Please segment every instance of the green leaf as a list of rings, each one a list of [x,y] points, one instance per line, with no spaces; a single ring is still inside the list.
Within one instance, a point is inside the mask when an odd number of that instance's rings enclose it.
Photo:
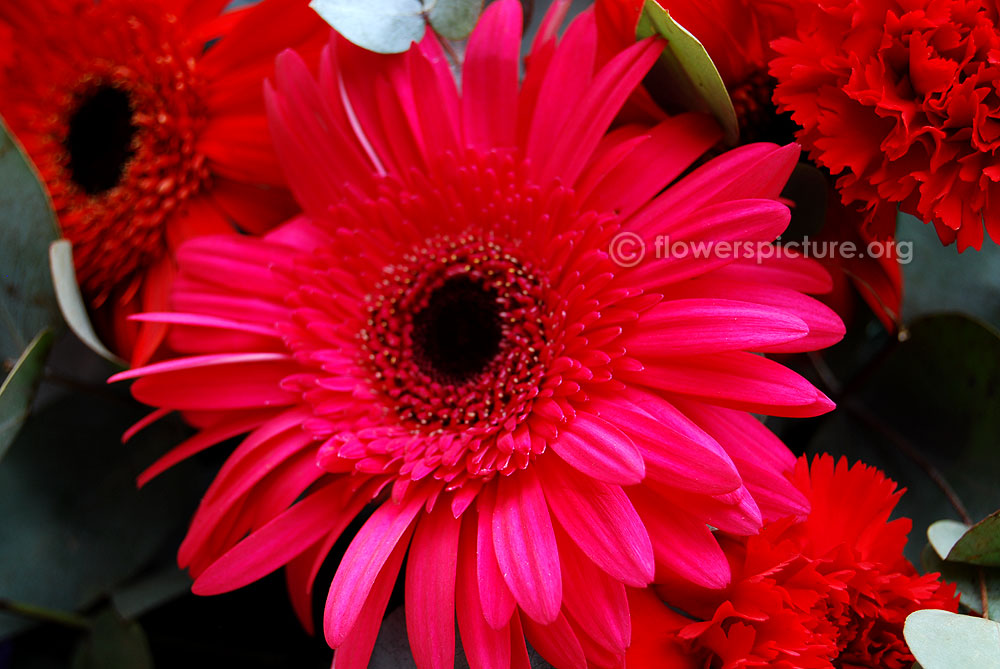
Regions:
[[[955,562],[947,562],[941,559],[933,547],[927,544],[922,552],[920,563],[925,573],[940,573],[942,581],[955,584],[963,606],[976,613],[981,615],[983,611],[980,575],[982,571],[987,590],[987,602],[991,619],[1000,621],[1000,569],[974,566]]]
[[[1000,511],[996,511],[966,531],[957,541],[947,556],[947,560],[994,567],[1000,567]]]
[[[33,399],[43,374],[45,362],[51,349],[54,338],[51,330],[47,328],[34,338],[21,355],[0,386],[0,460],[4,456],[30,412]]]
[[[0,358],[14,359],[28,346],[28,342],[45,328],[59,325],[59,315],[45,260],[48,244],[60,235],[51,203],[32,165],[0,119],[0,268],[0,294],[4,295],[0,301]]]
[[[904,625],[904,637],[913,655],[924,669],[953,669],[957,667],[974,667],[978,669],[1000,669],[1000,624],[994,621],[939,610],[928,609],[913,612],[908,616]]]
[[[153,660],[147,638],[141,626],[136,622],[125,620],[109,609],[104,611],[95,618],[91,633],[78,645],[73,658],[72,669],[153,669]]]
[[[703,45],[689,32],[671,18],[668,11],[652,0],[646,0],[637,28],[637,36],[639,40],[655,35],[663,36],[668,42],[662,55],[647,78],[647,89],[660,106],[669,112],[698,111],[709,113],[715,117],[723,129],[727,143],[735,146],[739,137],[739,126],[736,112],[722,78]]]
[[[49,250],[49,258],[52,279],[59,308],[65,321],[73,332],[86,346],[99,355],[119,366],[126,367],[127,363],[109,350],[100,340],[91,323],[76,277],[71,244],[68,240],[62,239],[51,243]]]
[[[947,559],[949,553],[954,545],[969,528],[963,523],[952,520],[940,520],[933,523],[928,527],[927,532],[928,540],[941,559]]]
[[[905,284],[903,307],[903,321],[908,322],[923,316],[946,312],[961,312],[980,319],[996,328],[1000,328],[1000,246],[987,239],[980,252],[970,248],[959,255],[954,245],[943,247],[932,225],[924,224],[913,216],[902,214],[898,218],[897,241],[910,256],[910,261],[902,265]]]
[[[994,331],[964,316],[948,315],[920,319],[911,325],[908,339],[897,343],[848,395],[838,399],[838,409],[824,418],[808,447],[809,454],[827,452],[878,467],[901,486],[909,489],[896,508],[896,515],[913,518],[915,536],[923,536],[931,522],[957,515],[949,500],[929,476],[923,464],[942,475],[960,495],[971,517],[983,517],[1000,507],[1000,452],[996,440],[1000,425],[1000,339]],[[906,551],[911,560],[918,560],[921,546],[911,544]]]
[[[203,489],[203,476],[195,461],[183,464],[138,490],[135,483],[137,474],[190,432],[174,420],[161,421],[137,434],[126,446],[121,443],[122,432],[147,412],[113,389],[101,395],[76,395],[57,400],[30,417],[0,468],[0,592],[6,598],[41,607],[75,612],[91,605],[139,573],[161,552],[173,553],[175,546],[169,543],[185,525]],[[22,618],[0,613],[0,640],[29,626]]]
[[[355,0],[312,0],[309,5],[328,23],[344,37],[358,46],[379,53],[401,53],[409,49],[411,43],[422,39],[425,31],[424,7],[420,0],[366,0],[362,2]]]
[[[473,31],[482,10],[482,0],[426,0],[429,7],[428,18],[431,25],[438,34],[450,40],[460,40],[465,38]]]

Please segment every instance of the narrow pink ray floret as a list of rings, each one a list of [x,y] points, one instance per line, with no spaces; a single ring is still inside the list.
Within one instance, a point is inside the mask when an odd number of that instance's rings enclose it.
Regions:
[[[438,41],[431,35],[402,55],[366,53],[333,33],[314,77],[296,53],[284,52],[266,92],[271,129],[284,170],[305,214],[262,238],[204,238],[182,246],[172,313],[145,314],[146,320],[172,324],[170,344],[182,357],[127,372],[135,397],[163,412],[181,411],[200,431],[151,467],[142,482],[192,454],[237,435],[245,435],[206,493],[180,551],[179,561],[196,576],[195,591],[206,595],[235,589],[285,566],[294,607],[311,629],[311,591],[321,563],[347,525],[372,501],[375,507],[344,555],[329,590],[324,627],[338,668],[366,666],[390,595],[406,553],[405,604],[410,643],[419,668],[454,666],[455,620],[471,667],[528,667],[525,638],[556,667],[619,666],[631,636],[625,586],[646,586],[659,571],[714,588],[728,584],[729,568],[711,528],[742,535],[757,533],[764,519],[807,512],[807,502],[784,476],[795,458],[751,413],[806,417],[830,410],[832,403],[802,378],[759,353],[817,350],[840,339],[844,327],[831,311],[805,293],[827,290],[830,280],[819,266],[801,258],[654,258],[623,268],[608,253],[616,234],[631,232],[651,249],[658,234],[676,241],[770,242],[787,227],[789,212],[777,198],[799,155],[797,146],[748,145],[689,169],[721,136],[713,121],[697,114],[678,115],[652,127],[631,125],[608,131],[619,109],[659,56],[663,42],[646,39],[598,65],[593,14],[586,11],[556,40],[568,3],[556,2],[533,45],[523,81],[518,79],[522,8],[515,0],[492,3],[469,40],[460,94]]]

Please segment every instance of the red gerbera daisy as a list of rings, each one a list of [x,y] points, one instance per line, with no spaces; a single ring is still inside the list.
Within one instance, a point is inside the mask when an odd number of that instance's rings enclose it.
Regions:
[[[908,519],[887,520],[902,493],[881,471],[858,463],[852,467],[827,455],[814,458],[811,469],[804,457],[797,462],[793,477],[796,487],[809,498],[813,509],[805,520],[790,518],[767,524],[758,536],[722,540],[733,572],[733,584],[724,591],[709,591],[684,584],[660,591],[670,604],[706,622],[696,622],[653,602],[657,597],[650,591],[630,591],[632,605],[653,612],[661,628],[646,626],[629,651],[629,659],[639,666],[664,666],[663,661],[681,654],[690,658],[688,666],[730,668],[750,666],[782,667],[789,669],[843,667],[903,669],[915,661],[903,639],[903,623],[910,612],[928,608],[958,610],[954,586],[941,583],[937,574],[919,575],[902,553],[911,524]]]
[[[318,82],[298,54],[283,53],[267,97],[275,146],[305,215],[260,239],[233,237],[192,239],[180,251],[173,313],[144,315],[147,320],[173,324],[171,343],[188,356],[123,373],[136,398],[166,411],[182,410],[202,431],[153,466],[143,479],[212,444],[249,431],[207,492],[179,553],[196,578],[196,593],[230,591],[285,565],[293,600],[308,627],[313,580],[331,545],[368,502],[377,504],[340,563],[328,596],[324,630],[340,667],[365,667],[390,593],[407,550],[406,619],[418,667],[452,667],[455,618],[474,667],[526,666],[524,636],[556,666],[617,666],[630,641],[625,585],[646,585],[662,569],[716,589],[729,582],[729,568],[709,525],[737,534],[756,533],[763,519],[806,511],[804,499],[781,473],[793,465],[790,453],[749,411],[798,417],[826,412],[832,403],[806,381],[757,352],[810,350],[839,340],[843,325],[829,309],[799,291],[826,289],[830,280],[818,265],[796,258],[621,258],[608,252],[665,234],[680,242],[731,240],[767,243],[788,224],[788,211],[776,198],[798,156],[796,146],[754,145],[723,155],[663,190],[720,138],[711,118],[691,114],[606,134],[611,121],[660,53],[661,41],[638,42],[596,68],[596,26],[590,10],[575,20],[557,45],[555,34],[568,3],[556,3],[534,44],[524,82],[518,81],[522,10],[515,0],[492,3],[469,40],[460,94],[439,44],[432,35],[403,55],[365,53],[334,34],[320,61]]]
[[[799,3],[802,12],[794,35],[773,43],[781,56],[773,62],[771,72],[779,79],[774,100],[804,128],[798,135],[815,160],[840,176],[838,183],[844,203],[859,203],[868,211],[867,221],[880,238],[893,233],[897,207],[934,225],[943,244],[957,240],[959,250],[982,247],[984,223],[994,241],[1000,241],[1000,71],[1000,16],[995,0],[921,0],[914,2],[853,0]]]
[[[252,233],[266,230],[294,210],[270,144],[261,92],[263,79],[273,71],[273,58],[283,47],[321,45],[327,30],[303,0],[268,0],[255,7],[219,16],[227,0],[46,0],[42,2],[5,2],[0,5],[0,35],[11,30],[13,41],[0,40],[0,111],[38,168],[52,198],[64,236],[73,243],[78,279],[103,331],[118,351],[138,362],[148,359],[163,338],[163,325],[126,326],[125,317],[139,310],[164,309],[174,268],[171,251],[192,236],[230,231],[232,222]],[[4,67],[2,49],[9,49],[9,67]],[[221,38],[206,50],[206,43]]]

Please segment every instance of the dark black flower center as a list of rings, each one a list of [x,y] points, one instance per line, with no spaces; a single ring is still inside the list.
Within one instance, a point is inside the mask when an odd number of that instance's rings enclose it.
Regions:
[[[121,179],[126,163],[133,154],[132,139],[137,129],[132,122],[132,106],[127,92],[104,84],[86,95],[70,118],[66,147],[69,153],[69,166],[72,180],[89,195],[96,195],[115,187]]]
[[[425,307],[413,316],[413,340],[418,365],[430,376],[455,381],[464,381],[482,372],[498,354],[503,336],[499,306],[496,292],[465,276],[456,276],[448,279],[431,294]]]

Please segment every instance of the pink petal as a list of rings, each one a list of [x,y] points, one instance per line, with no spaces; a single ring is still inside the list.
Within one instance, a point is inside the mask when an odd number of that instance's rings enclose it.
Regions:
[[[455,610],[456,563],[461,521],[452,516],[447,506],[443,504],[435,507],[434,511],[420,519],[412,541],[406,569],[405,598],[407,633],[414,658],[418,666],[437,669],[453,669],[455,659],[455,636],[454,632]]]
[[[301,371],[299,365],[279,354],[247,354],[243,356],[219,354],[214,361],[198,361],[188,367],[183,366],[195,359],[191,358],[155,364],[167,366],[175,364],[176,371],[154,370],[134,383],[130,391],[137,400],[150,405],[179,410],[206,410],[251,409],[294,405],[299,399],[298,394],[284,390],[281,386],[283,378]],[[143,373],[138,370],[130,370],[112,378],[120,379],[133,372]],[[154,365],[139,370],[150,370]]]
[[[709,528],[700,520],[678,509],[666,508],[661,498],[640,486],[629,489],[629,495],[649,532],[658,568],[662,565],[695,584],[714,589],[721,589],[729,584],[731,577],[729,565],[725,555]]]
[[[589,637],[601,646],[615,653],[623,653],[629,644],[631,635],[631,624],[625,586],[610,576],[579,551],[563,531],[556,530],[562,559],[562,570],[564,582],[564,608],[568,617]]]
[[[496,487],[488,484],[480,492],[477,501],[477,571],[479,595],[482,605],[482,612],[488,624],[493,628],[498,630],[507,626],[516,606],[514,598],[506,584],[498,564],[494,544],[492,524],[494,514]]]
[[[489,149],[514,146],[517,115],[519,57],[522,27],[522,10],[518,0],[500,0],[491,4],[483,13],[476,28],[469,37],[463,69],[462,89],[462,116],[466,142],[471,146]]]
[[[785,475],[795,465],[794,455],[763,423],[745,412],[711,406],[700,402],[684,400],[678,402],[678,406],[707,432],[716,438],[732,457],[748,489],[757,503],[766,522],[790,515],[803,516],[809,512],[809,500]]]
[[[177,259],[187,279],[196,279],[207,284],[225,287],[237,285],[259,297],[282,303],[288,292],[289,285],[272,271],[272,266],[279,264],[293,265],[297,259],[297,252],[286,247],[266,242],[260,239],[234,235],[218,235],[195,238],[183,244],[177,252]]]
[[[768,352],[797,352],[821,349],[838,342],[845,333],[844,325],[839,316],[823,303],[802,293],[800,282],[790,282],[785,286],[768,283],[753,283],[754,273],[748,273],[745,281],[727,280],[718,276],[728,268],[724,268],[705,277],[669,286],[664,293],[665,300],[692,298],[720,298],[771,306],[797,317],[807,325],[809,332],[805,337],[783,344],[771,346],[761,350]]]
[[[130,369],[114,375],[107,380],[110,383],[157,374],[189,370],[203,367],[221,365],[254,363],[290,360],[290,356],[284,353],[233,353],[229,354],[214,354],[199,356],[193,356],[155,363],[141,367]]]
[[[549,456],[548,461],[536,460],[549,506],[562,527],[587,557],[615,579],[636,587],[644,587],[652,581],[654,573],[654,561],[650,539],[637,513],[619,485],[609,485],[580,474]]]
[[[451,151],[457,154],[459,149],[461,133],[459,105],[460,100],[449,65],[436,36],[432,31],[428,31],[418,48],[410,50],[407,55],[410,66],[411,87],[422,134],[428,147],[432,147],[438,152]]]
[[[781,256],[765,257],[756,256],[744,259],[739,259],[719,269],[713,274],[713,278],[726,279],[736,281],[795,287],[799,291],[811,294],[824,294],[832,290],[833,282],[829,273],[817,260],[796,256],[790,252]]]
[[[566,462],[584,474],[609,483],[632,484],[640,482],[645,474],[642,456],[632,441],[620,430],[606,421],[590,413],[579,412],[550,444],[551,448]]]
[[[670,214],[662,218],[654,219],[643,234],[650,258],[632,271],[630,277],[637,285],[655,292],[668,285],[719,270],[734,263],[733,255],[743,254],[747,244],[769,243],[785,230],[790,219],[788,208],[776,201],[755,199],[725,202],[708,205],[686,218],[679,219]],[[730,244],[728,252],[722,244]]]
[[[538,175],[542,183],[557,177],[570,184],[575,183],[589,158],[626,100],[652,66],[664,48],[664,41],[649,39],[634,45],[618,54],[600,70],[581,100],[579,106],[557,136]]]
[[[335,651],[333,668],[338,669],[367,669],[385,611],[406,552],[413,526],[410,524],[405,530],[373,578],[369,591],[358,605],[359,611],[356,615],[356,621]]]
[[[528,468],[499,479],[492,523],[494,546],[498,563],[507,585],[517,602],[529,617],[546,623],[555,620],[561,606],[562,590],[559,556],[548,508],[540,483],[532,469]]]
[[[646,368],[639,372],[622,372],[621,376],[635,383],[651,386],[670,392],[699,398],[709,403],[769,415],[794,417],[817,416],[835,408],[830,400],[802,377],[774,361],[749,353],[736,351],[677,359],[647,361]]]
[[[647,487],[660,495],[672,506],[686,511],[708,525],[727,533],[744,536],[758,533],[762,525],[762,516],[753,498],[745,486],[730,493],[719,495],[694,495],[651,484]]]
[[[525,155],[529,160],[538,161],[544,160],[552,142],[565,125],[567,120],[575,111],[592,80],[597,40],[597,29],[592,11],[585,11],[571,23],[544,70],[544,78],[540,77],[537,95],[530,119],[526,140]],[[526,77],[524,88],[530,87],[530,79]],[[537,73],[532,71],[529,77],[534,77]]]
[[[612,424],[620,425],[642,454],[648,478],[677,488],[704,493],[724,493],[737,489],[741,483],[739,473],[725,450],[681,412],[665,400],[653,394],[634,388],[630,388],[613,397],[595,399],[591,408]]]
[[[647,140],[641,143],[624,158],[597,186],[590,194],[585,203],[586,208],[601,211],[617,211],[622,218],[626,218],[660,192],[692,164],[695,160],[718,142],[722,135],[720,127],[712,118],[700,113],[687,113],[671,117],[649,130]]]
[[[777,199],[799,159],[799,146],[794,144],[782,147],[773,144],[760,143],[746,145],[726,152],[697,169],[667,190],[630,222],[630,228],[638,231],[646,229],[651,223],[668,218],[677,218],[688,215],[709,204],[751,198]]]
[[[164,471],[191,456],[221,442],[256,428],[275,416],[270,412],[253,412],[248,415],[241,415],[234,419],[201,431],[192,437],[182,442],[160,458],[138,476],[137,483],[140,488]]]
[[[550,624],[541,624],[524,615],[521,619],[526,638],[540,655],[553,666],[562,669],[587,669],[587,658],[576,634],[564,614],[560,613]]]
[[[202,500],[178,552],[179,563],[184,566],[198,553],[203,551],[206,544],[219,534],[219,524],[232,511],[240,507],[250,491],[274,470],[311,448],[315,450],[314,442],[308,434],[301,431],[282,435],[269,448],[252,452],[246,457],[241,457],[237,472],[244,475],[229,477],[217,476]],[[230,461],[237,457],[238,450],[230,457]]]
[[[458,557],[456,603],[457,618],[464,651],[472,669],[507,669],[511,660],[511,635],[509,626],[505,625],[499,629],[492,627],[483,616],[483,607],[479,598],[480,586],[477,575],[477,534],[476,520],[471,512],[463,517]]]
[[[315,631],[313,617],[313,588],[317,574],[323,562],[329,554],[340,535],[330,534],[290,561],[286,566],[285,573],[287,587],[294,611],[300,623],[311,637]]]
[[[800,318],[780,309],[746,302],[714,298],[695,298],[664,301],[643,315],[642,329],[624,343],[629,355],[642,359],[647,356],[653,357],[693,355],[735,350],[755,351],[801,339],[809,333],[809,328]]]
[[[781,440],[762,422],[746,412],[718,407],[692,400],[681,399],[676,402],[676,406],[722,445],[731,456],[747,460],[753,460],[766,467],[781,473],[791,471],[795,464],[795,456]]]
[[[325,634],[328,644],[335,649],[343,643],[354,626],[368,597],[374,582],[389,556],[408,532],[426,500],[426,495],[412,495],[401,504],[385,501],[364,524],[349,546],[333,579],[326,604],[324,619]]]
[[[512,616],[509,627],[511,650],[510,669],[531,669],[531,664],[526,645],[524,632],[521,624],[520,615]],[[555,0],[555,5],[565,0]],[[497,669],[507,669],[501,665]]]
[[[194,594],[206,595],[217,594],[236,589],[259,579],[284,565],[307,548],[317,542],[329,531],[332,518],[343,494],[343,486],[334,484],[325,487],[309,495],[302,501],[294,505],[239,543],[216,561],[198,577],[192,587]]]

